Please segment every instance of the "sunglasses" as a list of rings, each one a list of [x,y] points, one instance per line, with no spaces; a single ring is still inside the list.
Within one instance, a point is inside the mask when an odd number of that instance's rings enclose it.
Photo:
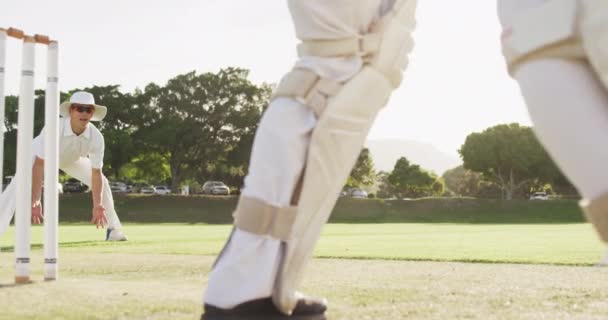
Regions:
[[[74,111],[75,110],[80,113],[85,113],[85,112],[89,114],[93,112],[96,109],[92,106],[76,105],[74,105],[71,107]]]

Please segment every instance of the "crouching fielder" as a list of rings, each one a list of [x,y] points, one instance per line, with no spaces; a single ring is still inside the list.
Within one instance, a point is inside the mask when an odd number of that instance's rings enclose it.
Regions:
[[[87,92],[76,92],[71,96],[70,100],[61,104],[60,111],[61,117],[59,125],[59,167],[67,174],[79,180],[91,188],[93,201],[93,209],[91,222],[98,227],[107,227],[106,240],[122,241],[127,239],[121,229],[121,224],[114,207],[113,198],[108,181],[102,174],[104,147],[104,139],[100,131],[89,121],[100,121],[105,117],[107,110],[106,106],[95,105],[94,96]],[[41,194],[44,166],[44,129],[33,141],[34,155],[32,173],[32,221],[39,224],[43,218],[42,213]],[[6,189],[0,196],[0,236],[4,233],[8,228],[15,211],[16,199],[16,179],[13,179]]]
[[[603,0],[498,0],[498,10],[503,30],[503,52],[511,74],[518,83],[529,110],[537,136],[557,164],[572,182],[584,198],[581,204],[587,218],[594,226],[603,242],[608,244],[608,89],[608,2]],[[608,264],[608,254],[603,262]]]
[[[392,91],[399,86],[413,43],[411,36],[414,26],[415,0],[290,0],[288,4],[300,43],[298,47],[299,58],[293,70],[286,74],[278,86],[256,134],[250,162],[250,171],[245,180],[245,186],[234,215],[234,229],[211,273],[204,299],[205,309],[202,319],[249,319],[256,316],[266,319],[323,319],[326,305],[324,300],[307,298],[297,292],[304,268],[311,259],[315,245],[352,167],[355,163],[370,128],[378,112],[387,102]]]

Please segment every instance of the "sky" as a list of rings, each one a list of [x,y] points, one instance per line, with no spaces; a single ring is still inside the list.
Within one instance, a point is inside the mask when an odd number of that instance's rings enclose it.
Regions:
[[[296,57],[296,41],[286,1],[222,0],[116,0],[93,1],[87,0],[20,0],[5,2],[0,8],[0,27],[16,27],[31,33],[46,34],[60,41],[60,85],[63,90],[95,85],[119,84],[124,92],[131,92],[152,82],[163,84],[176,75],[195,70],[199,72],[215,72],[224,67],[235,66],[251,69],[250,78],[255,83],[275,83],[292,67]],[[418,2],[417,28],[414,34],[416,45],[403,84],[394,93],[387,107],[382,111],[370,133],[369,139],[406,139],[428,143],[455,157],[467,135],[497,124],[516,122],[526,125],[531,124],[516,83],[506,73],[499,45],[500,26],[497,21],[495,0],[448,1],[444,0],[422,0]],[[9,94],[17,94],[19,85],[20,43],[13,40],[8,43],[6,87]],[[37,55],[37,87],[44,88],[45,48],[40,46]]]

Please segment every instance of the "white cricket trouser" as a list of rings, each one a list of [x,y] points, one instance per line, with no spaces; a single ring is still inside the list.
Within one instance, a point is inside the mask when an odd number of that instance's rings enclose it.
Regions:
[[[245,180],[243,196],[259,199],[279,207],[284,207],[289,205],[295,187],[305,163],[311,133],[316,124],[316,119],[312,111],[295,100],[287,98],[278,98],[271,103],[262,118],[254,142],[250,161],[249,172]],[[203,302],[221,308],[231,308],[243,302],[271,296],[278,265],[280,241],[272,238],[253,234],[236,229],[220,260],[211,273]],[[374,20],[378,19],[382,11],[392,4],[392,0],[291,0],[288,2],[298,39],[336,39],[355,36],[366,31]],[[361,58],[325,58],[308,56],[300,58],[296,63],[297,67],[309,69],[321,76],[341,81],[349,79],[361,69],[363,64]]]
[[[608,192],[608,146],[608,93],[596,76],[592,68],[586,64],[560,59],[538,59],[524,64],[519,67],[514,76],[519,85],[534,124],[534,129],[538,138],[559,167],[579,191],[584,198],[593,200]],[[498,12],[503,27],[509,25],[511,20],[519,13],[546,1],[547,0],[528,0],[524,1],[508,0],[498,0]]]

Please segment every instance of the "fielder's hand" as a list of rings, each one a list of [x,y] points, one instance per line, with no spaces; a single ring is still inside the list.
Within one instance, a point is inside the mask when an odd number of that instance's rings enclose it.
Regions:
[[[107,224],[107,218],[105,214],[105,208],[102,206],[95,206],[93,209],[93,214],[92,218],[90,222],[91,224],[95,224],[97,228],[104,228]]]
[[[31,214],[31,220],[33,224],[40,224],[43,220],[43,214],[42,205],[40,201],[39,200],[32,203]]]

